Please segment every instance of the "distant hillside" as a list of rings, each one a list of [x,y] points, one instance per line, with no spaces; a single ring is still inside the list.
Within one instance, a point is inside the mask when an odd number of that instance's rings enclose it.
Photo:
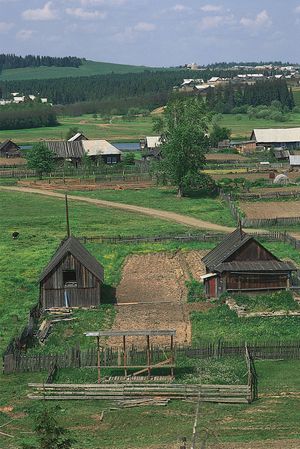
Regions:
[[[0,81],[4,81],[42,79],[49,79],[84,76],[101,75],[109,74],[113,72],[117,74],[135,73],[139,73],[145,70],[151,70],[151,67],[127,65],[110,63],[89,61],[84,61],[82,65],[78,68],[72,67],[30,67],[4,70],[0,75]]]

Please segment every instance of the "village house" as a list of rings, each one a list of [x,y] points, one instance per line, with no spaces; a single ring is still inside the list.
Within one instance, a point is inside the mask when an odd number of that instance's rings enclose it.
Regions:
[[[252,140],[248,141],[232,141],[230,142],[230,146],[234,148],[241,154],[246,155],[251,154],[255,152],[257,148],[256,142]]]
[[[85,248],[76,237],[70,236],[63,241],[41,275],[39,280],[40,286],[40,302],[43,309],[76,307],[85,308],[97,307],[101,302],[101,289],[104,279],[104,270],[102,266]]]
[[[0,144],[0,157],[9,158],[21,157],[21,151],[20,147],[11,140],[7,140],[1,143]]]
[[[297,270],[292,263],[282,261],[275,256],[252,236],[245,233],[240,227],[228,236],[202,259],[206,269],[206,274],[202,277],[207,297],[211,298],[215,298],[226,292],[233,293],[258,293],[266,291],[276,291],[289,289],[291,285],[291,278],[292,272]]]
[[[104,163],[109,165],[119,163],[121,159],[122,152],[105,140],[75,140],[73,141],[46,141],[45,144],[54,154],[56,159],[63,161],[68,161],[77,167],[82,162],[82,158],[86,155],[95,160],[100,157]]]
[[[266,129],[254,129],[251,134],[250,140],[255,141],[257,145],[262,145],[267,148],[272,147],[281,147],[285,149],[300,149],[300,127],[295,128],[288,128],[274,129],[270,128]]]

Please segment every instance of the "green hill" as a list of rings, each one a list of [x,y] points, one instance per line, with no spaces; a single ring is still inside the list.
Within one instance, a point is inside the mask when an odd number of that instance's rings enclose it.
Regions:
[[[113,72],[118,74],[143,72],[145,70],[150,70],[154,68],[143,66],[137,66],[100,62],[88,61],[84,61],[82,66],[78,68],[70,67],[44,67],[46,66],[38,67],[30,67],[14,69],[5,69],[0,75],[0,81],[4,81],[40,79],[49,79],[69,77],[89,76],[94,75],[105,75]],[[157,67],[156,70],[160,70]]]

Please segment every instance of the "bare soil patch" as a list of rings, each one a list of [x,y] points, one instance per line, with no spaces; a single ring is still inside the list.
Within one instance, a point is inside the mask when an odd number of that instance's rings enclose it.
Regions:
[[[151,181],[108,181],[96,183],[91,180],[83,180],[82,182],[77,178],[70,178],[65,180],[65,182],[61,179],[54,179],[49,185],[49,181],[25,181],[23,180],[18,182],[18,186],[31,187],[46,190],[61,190],[66,191],[71,190],[84,191],[107,190],[136,190],[148,188],[155,184]]]
[[[241,202],[240,207],[249,219],[260,219],[287,218],[300,217],[300,201],[274,201],[270,202]]]
[[[0,156],[0,166],[9,166],[20,165],[24,165],[28,162],[27,161],[26,159],[21,157],[13,158],[1,158]]]
[[[178,251],[173,253],[167,252],[128,256],[123,267],[122,279],[117,289],[117,314],[113,330],[140,330],[153,329],[160,330],[165,329],[176,330],[176,343],[181,344],[189,344],[191,340],[191,324],[189,319],[190,305],[186,303],[187,297],[186,281],[192,278],[199,280],[206,270],[201,260],[207,251]],[[145,346],[145,338],[134,337],[127,341],[141,347]],[[152,344],[169,345],[169,338],[157,337],[152,340]],[[122,342],[112,337],[108,343],[113,346],[119,346]],[[207,310],[208,306],[201,305],[200,310]]]

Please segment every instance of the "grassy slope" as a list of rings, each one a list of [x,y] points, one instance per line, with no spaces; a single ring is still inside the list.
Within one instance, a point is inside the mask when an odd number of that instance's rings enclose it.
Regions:
[[[192,216],[196,218],[227,226],[234,226],[234,221],[226,204],[217,198],[213,199],[208,197],[194,198],[177,198],[175,190],[168,188],[149,188],[151,189],[131,190],[103,190],[84,192],[72,192],[72,194],[76,194],[93,198],[119,202],[124,203],[176,212]]]
[[[112,123],[105,121],[101,118],[95,119],[90,114],[77,117],[59,117],[60,125],[55,127],[40,128],[0,131],[0,141],[10,138],[19,143],[25,143],[32,142],[44,139],[64,139],[67,132],[70,127],[77,127],[90,138],[103,139],[111,141],[137,141],[147,135],[153,135],[153,129],[152,117],[138,117],[131,122],[119,117],[113,118]],[[293,127],[300,126],[300,114],[292,113],[289,121],[285,122],[276,122],[272,120],[260,119],[249,119],[247,115],[239,115],[241,119],[237,119],[238,115],[230,114],[223,115],[219,125],[232,129],[232,137],[249,139],[251,132],[254,128],[260,128],[273,127],[277,128],[284,127]]]
[[[0,76],[0,81],[5,80],[5,81],[18,80],[44,79],[48,79],[68,77],[90,76],[95,75],[102,75],[114,73],[118,74],[133,73],[138,73],[151,69],[150,67],[129,65],[102,62],[86,61],[78,68],[68,67],[40,67],[34,68],[30,67],[24,68],[3,70],[2,74]]]

